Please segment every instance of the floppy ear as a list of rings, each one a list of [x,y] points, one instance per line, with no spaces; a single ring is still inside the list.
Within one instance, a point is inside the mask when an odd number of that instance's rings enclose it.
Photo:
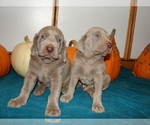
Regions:
[[[87,37],[86,36],[85,34],[84,37],[83,35],[79,41],[78,41],[77,45],[77,49],[83,53],[85,52],[85,41]]]
[[[33,40],[33,45],[31,49],[31,55],[34,55],[36,50],[38,49],[38,45],[37,41],[38,37],[38,33],[36,33]]]
[[[38,33],[36,33],[34,37],[33,41],[35,44],[38,38]]]
[[[62,47],[62,54],[63,62],[66,62],[67,56],[66,58],[67,54],[66,45],[66,41],[64,40]]]

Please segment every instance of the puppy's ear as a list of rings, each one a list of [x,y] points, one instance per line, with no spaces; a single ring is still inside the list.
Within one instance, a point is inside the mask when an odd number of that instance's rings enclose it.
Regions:
[[[110,35],[108,36],[113,37],[114,37],[116,33],[116,29],[113,29]]]
[[[66,41],[64,40],[62,47],[62,54],[63,62],[66,62],[67,58],[66,60],[67,56],[66,58],[67,54],[66,50],[67,52],[66,47]]]
[[[38,35],[38,33],[36,33],[34,37],[33,42],[35,45],[37,43]]]
[[[85,52],[85,41],[87,37],[86,36],[85,34],[84,37],[83,35],[79,41],[78,41],[77,45],[77,49],[83,53]]]
[[[36,33],[33,40],[33,45],[31,49],[31,54],[34,55],[35,54],[35,50],[36,52],[38,48],[38,42],[37,41],[38,37],[38,33]]]

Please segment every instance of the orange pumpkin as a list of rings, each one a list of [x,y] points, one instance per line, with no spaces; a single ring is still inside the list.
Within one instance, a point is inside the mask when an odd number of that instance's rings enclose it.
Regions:
[[[109,76],[110,75],[112,81],[116,79],[118,76],[120,72],[121,61],[119,51],[116,45],[115,38],[114,39],[115,31],[117,30],[113,29],[111,35],[110,34],[110,39],[113,44],[111,53],[106,56],[105,58],[106,72]]]
[[[11,66],[10,57],[6,49],[1,45],[0,46],[0,77],[2,77],[8,73],[9,71]]]
[[[77,49],[75,47],[77,43],[75,40],[71,40],[73,41],[70,41],[69,46],[67,48],[67,55],[70,61],[72,67],[74,59],[74,58],[76,54]],[[73,44],[74,47],[72,47]]]
[[[150,42],[144,49],[140,55],[135,62],[133,73],[138,77],[150,79]]]

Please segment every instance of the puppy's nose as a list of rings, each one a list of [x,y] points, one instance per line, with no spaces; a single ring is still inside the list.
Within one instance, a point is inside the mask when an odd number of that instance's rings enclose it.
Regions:
[[[108,44],[107,42],[107,47],[110,49],[111,48],[113,44],[109,42]]]
[[[52,53],[54,49],[52,48],[54,47],[47,47],[46,49],[48,53]]]

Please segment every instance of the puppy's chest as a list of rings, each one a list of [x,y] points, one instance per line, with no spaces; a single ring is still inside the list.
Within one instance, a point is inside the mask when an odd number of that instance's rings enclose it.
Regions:
[[[85,63],[84,62],[81,66],[80,79],[90,79],[90,80],[94,78],[92,78],[93,74],[92,71],[93,73],[94,68],[92,64]]]
[[[84,63],[82,66],[83,75],[84,74],[90,74],[91,70],[92,72],[93,66],[92,65]]]
[[[93,65],[95,65],[92,60],[87,62],[82,62],[82,66],[81,64],[83,74],[87,74],[85,75],[91,74],[94,69],[95,71],[95,66]]]
[[[47,87],[49,87],[50,89],[51,85],[51,79],[50,72],[51,72],[53,71],[46,67],[43,68],[43,66],[40,71],[38,73],[38,81],[43,84]]]
[[[81,65],[81,68],[79,78],[82,83],[88,85],[92,85],[94,82],[94,76],[97,72],[98,69],[99,71],[99,67],[97,65],[97,61],[96,64],[94,60],[89,60],[87,61],[83,61]]]

